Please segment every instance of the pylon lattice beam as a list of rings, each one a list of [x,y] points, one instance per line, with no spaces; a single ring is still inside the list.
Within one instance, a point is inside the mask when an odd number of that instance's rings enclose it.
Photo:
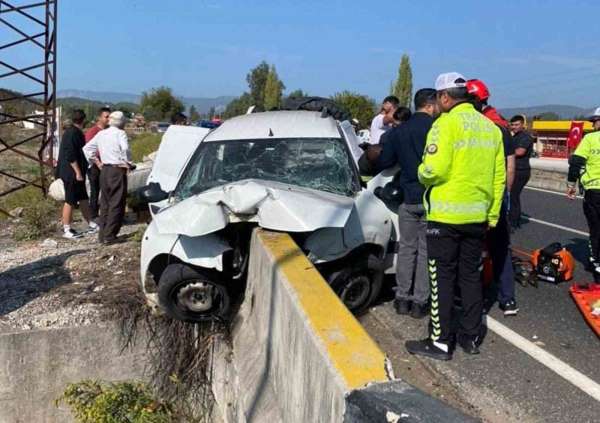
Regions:
[[[32,186],[46,194],[48,180],[55,162],[54,149],[57,124],[56,105],[57,0],[36,1],[0,0],[0,30],[19,36],[16,40],[0,45],[0,55],[4,60],[0,62],[0,88],[10,89],[5,85],[8,77],[19,78],[33,87],[22,93],[5,91],[0,93],[0,199],[24,188]],[[9,152],[18,155],[24,163],[37,164],[40,172],[36,175],[21,176],[17,170],[2,165],[8,163],[1,157]],[[26,123],[32,124],[36,132],[22,140],[16,140],[4,134],[1,130],[10,126],[22,126]],[[35,62],[24,66],[15,62],[25,49]],[[38,108],[33,114],[27,107],[16,107],[16,105],[30,104]],[[36,152],[25,151],[24,146],[36,143]],[[9,212],[0,207],[0,213],[10,216]],[[18,47],[21,54],[12,54]]]

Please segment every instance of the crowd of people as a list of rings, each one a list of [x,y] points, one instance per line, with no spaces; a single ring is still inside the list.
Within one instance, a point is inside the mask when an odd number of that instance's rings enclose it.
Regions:
[[[397,166],[401,169],[399,183],[404,198],[398,212],[400,236],[398,250],[394,307],[397,313],[419,319],[430,316],[429,335],[426,339],[405,342],[408,352],[442,360],[450,360],[455,344],[469,354],[477,354],[481,343],[483,316],[497,301],[505,316],[515,316],[519,310],[516,302],[510,238],[511,232],[519,228],[521,215],[520,194],[530,176],[529,160],[533,149],[533,138],[527,133],[524,116],[515,116],[507,122],[489,103],[490,93],[484,82],[466,78],[457,72],[439,75],[433,88],[418,89],[414,97],[414,113],[405,113],[395,96],[386,97],[371,126],[371,144],[364,153],[374,172]],[[481,279],[481,265],[485,246],[493,262],[493,283],[484,288]],[[457,295],[460,301],[457,330],[453,322],[453,311]]]
[[[122,111],[112,111],[105,106],[99,110],[95,124],[84,133],[83,128],[87,115],[81,110],[75,110],[72,115],[71,124],[65,129],[60,145],[57,167],[57,177],[61,179],[64,185],[65,199],[62,216],[63,230],[63,237],[70,239],[79,238],[85,234],[97,233],[99,241],[104,244],[115,243],[125,215],[127,188],[127,173],[136,167],[132,162],[128,138],[124,128],[126,119]],[[73,219],[73,210],[78,207],[88,224],[88,229],[81,233],[71,227]],[[89,179],[90,191],[89,197],[86,188],[86,179]]]
[[[525,117],[517,114],[508,121],[489,103],[490,91],[484,82],[453,72],[439,75],[433,88],[418,89],[414,97],[414,111],[400,106],[397,97],[387,96],[371,125],[370,139],[362,159],[374,173],[398,166],[401,171],[398,182],[404,197],[398,211],[400,237],[398,249],[394,307],[397,313],[419,319],[429,316],[429,334],[426,339],[407,341],[406,348],[411,353],[449,361],[456,344],[469,354],[478,354],[482,338],[483,316],[497,303],[505,316],[515,316],[519,310],[515,296],[515,280],[511,249],[511,234],[521,226],[520,196],[531,175],[530,159],[535,141],[527,131]],[[79,207],[88,224],[87,233],[97,233],[101,244],[115,243],[124,218],[127,187],[127,173],[133,168],[123,112],[102,108],[98,113],[95,124],[84,133],[85,113],[79,109],[73,113],[71,126],[65,130],[60,147],[56,176],[64,182],[65,200],[62,216],[65,238],[78,238],[84,234],[71,228],[74,208]],[[596,279],[600,281],[600,148],[594,147],[600,140],[600,131],[585,136],[569,162],[568,197],[575,198],[575,183],[578,179],[585,190],[584,211],[590,227],[590,266]],[[493,282],[484,287],[481,278],[482,253],[488,252],[492,262]],[[600,108],[592,119],[595,131],[600,130]],[[173,124],[183,124],[187,119],[182,113],[172,118]],[[460,301],[459,316],[453,316],[457,297]],[[90,185],[89,199],[86,189],[86,174]]]

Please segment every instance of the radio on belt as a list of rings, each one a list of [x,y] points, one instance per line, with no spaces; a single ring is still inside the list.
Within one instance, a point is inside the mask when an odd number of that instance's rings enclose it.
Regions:
[[[572,279],[575,266],[575,262],[571,253],[559,243],[553,243],[542,249],[535,250],[532,254],[531,260],[538,279],[553,283],[558,283]]]

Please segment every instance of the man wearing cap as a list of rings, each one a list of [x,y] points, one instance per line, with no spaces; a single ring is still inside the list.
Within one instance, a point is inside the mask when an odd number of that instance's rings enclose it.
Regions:
[[[584,136],[581,142],[569,160],[568,184],[567,195],[569,199],[575,199],[576,191],[576,181],[579,180],[584,192],[583,210],[589,227],[589,267],[593,274],[596,283],[600,283],[600,106],[590,118],[594,131]]]
[[[439,75],[436,81],[437,100],[442,114],[434,123],[428,135],[423,160],[418,170],[419,180],[425,187],[424,203],[427,215],[427,234],[428,266],[431,295],[429,337],[423,340],[406,342],[407,352],[441,360],[449,360],[452,356],[452,346],[454,339],[452,324],[452,314],[456,284],[459,288],[462,306],[458,321],[459,325],[456,341],[467,354],[478,354],[481,333],[483,300],[479,268],[483,246],[483,240],[488,227],[497,226],[506,178],[502,134],[495,124],[475,110],[469,99],[465,78],[456,72]]]
[[[109,116],[109,127],[99,132],[83,149],[88,161],[93,162],[101,169],[100,180],[100,221],[99,242],[107,244],[115,242],[123,221],[125,211],[127,188],[127,171],[132,168],[128,138],[124,130],[125,120],[124,114],[120,111],[114,111]]]

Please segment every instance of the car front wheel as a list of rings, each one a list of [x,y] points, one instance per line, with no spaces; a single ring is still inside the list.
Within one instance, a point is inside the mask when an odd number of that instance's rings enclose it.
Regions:
[[[195,323],[211,320],[226,320],[230,310],[230,298],[225,286],[217,282],[214,277],[208,271],[204,272],[190,267],[184,264],[170,264],[161,275],[158,287],[159,306],[172,318],[186,322]]]

